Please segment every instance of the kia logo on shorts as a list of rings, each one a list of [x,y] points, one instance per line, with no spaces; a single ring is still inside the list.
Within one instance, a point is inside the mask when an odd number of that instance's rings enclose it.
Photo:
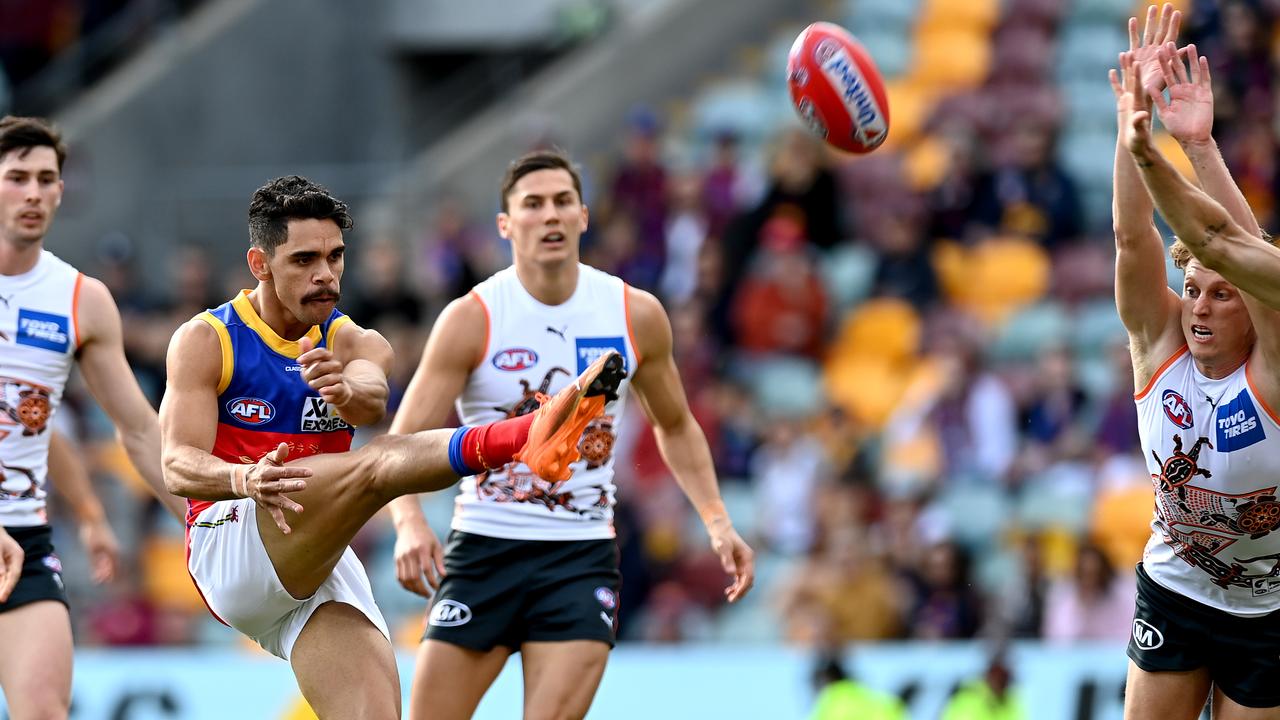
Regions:
[[[1138,648],[1144,650],[1150,650],[1158,648],[1162,646],[1164,639],[1162,633],[1156,628],[1148,622],[1140,618],[1133,621],[1133,638]]]
[[[435,604],[430,612],[429,625],[441,627],[453,627],[463,625],[469,622],[472,617],[472,612],[466,604],[450,599],[444,599]]]
[[[496,369],[504,371],[514,372],[529,369],[536,365],[538,361],[538,355],[534,350],[527,348],[517,348],[505,348],[494,355],[491,362]]]

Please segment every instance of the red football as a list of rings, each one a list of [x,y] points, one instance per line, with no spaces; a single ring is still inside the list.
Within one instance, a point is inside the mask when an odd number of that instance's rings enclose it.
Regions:
[[[889,108],[881,74],[863,46],[841,26],[825,22],[816,22],[802,31],[792,46],[787,63],[788,84],[794,107],[809,128],[833,146],[852,153],[869,153],[885,141],[889,127]]]

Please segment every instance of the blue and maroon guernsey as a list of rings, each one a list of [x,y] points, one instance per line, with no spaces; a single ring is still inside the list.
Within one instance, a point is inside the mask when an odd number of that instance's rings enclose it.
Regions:
[[[301,379],[301,366],[295,361],[299,353],[298,342],[282,339],[257,314],[248,298],[247,290],[231,301],[197,316],[217,331],[222,355],[222,372],[218,388],[218,426],[212,454],[226,462],[252,464],[283,442],[289,444],[289,459],[323,453],[345,452],[350,449],[354,429],[334,413],[333,408]],[[312,327],[307,334],[319,347],[331,347],[338,328],[351,319],[335,309],[322,325]],[[214,503],[206,500],[188,500],[188,529],[199,513]]]

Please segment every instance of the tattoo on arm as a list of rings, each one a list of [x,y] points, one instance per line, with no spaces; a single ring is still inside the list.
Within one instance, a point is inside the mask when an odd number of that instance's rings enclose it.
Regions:
[[[1219,223],[1221,224],[1207,226],[1205,230],[1205,236],[1204,245],[1208,245],[1227,228],[1227,223]]]

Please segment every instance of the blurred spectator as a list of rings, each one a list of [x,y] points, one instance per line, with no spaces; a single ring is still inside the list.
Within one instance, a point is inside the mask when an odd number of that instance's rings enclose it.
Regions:
[[[1078,549],[1074,571],[1070,578],[1055,584],[1049,594],[1045,614],[1043,635],[1046,640],[1060,642],[1072,642],[1092,640],[1124,641],[1130,634],[1136,588],[1130,575],[1117,576],[1107,556],[1096,545],[1084,544]]]
[[[707,218],[707,235],[716,238],[722,238],[731,220],[751,204],[757,201],[762,190],[760,179],[742,165],[739,155],[740,139],[734,130],[726,129],[716,134],[714,142],[714,154],[710,165],[703,177],[701,190],[702,202]]]
[[[667,306],[678,306],[690,300],[698,288],[698,260],[702,246],[708,239],[709,221],[699,193],[699,178],[692,174],[685,174],[674,178],[671,184],[671,215],[666,229],[667,257],[658,288]]]
[[[1076,239],[1082,232],[1083,210],[1075,182],[1056,161],[1054,154],[1054,132],[1050,127],[1020,124],[1012,127],[1008,133],[997,139],[995,165],[990,171],[979,176],[974,197],[973,220],[1002,234],[1020,235],[1039,240],[1050,249]]]
[[[935,439],[941,453],[943,478],[947,481],[1005,482],[1015,458],[1019,440],[1016,421],[1016,407],[1008,387],[986,364],[970,321],[950,313],[940,313],[930,319],[931,357],[936,360],[940,382],[930,396],[922,402],[904,405],[890,420],[885,434],[887,444],[907,443],[925,433]]]
[[[879,261],[874,282],[874,295],[900,298],[909,302],[919,311],[928,311],[939,298],[939,287],[931,256],[931,247],[917,223],[912,219],[898,215],[885,217],[878,225],[872,241],[879,253]]]
[[[948,703],[942,714],[942,720],[1025,720],[1030,717],[1024,705],[1012,687],[1013,674],[1001,654],[996,654],[990,661],[982,677],[961,687]]]
[[[418,240],[418,262],[411,264],[417,274],[412,280],[428,298],[439,305],[466,294],[475,285],[503,266],[506,261],[499,250],[505,245],[492,224],[472,224],[467,203],[462,197],[451,191],[444,191],[438,198],[430,226]]]
[[[817,693],[817,700],[808,720],[904,720],[908,717],[905,706],[897,698],[871,689],[854,680],[846,671],[835,653],[827,652],[819,658],[813,674],[813,685]]]
[[[1040,638],[1044,624],[1045,606],[1050,590],[1050,582],[1046,574],[1046,560],[1041,537],[1037,534],[1029,534],[1017,545],[1018,571],[1012,581],[1001,594],[999,604],[1005,617],[1003,621],[1010,636],[1018,638]]]
[[[788,555],[798,555],[806,552],[813,546],[815,525],[814,504],[817,486],[828,467],[821,443],[805,430],[805,422],[800,419],[774,416],[768,419],[763,444],[757,451],[753,459],[752,485],[756,493],[761,538],[766,546],[777,552]]]
[[[807,248],[803,230],[794,219],[779,215],[766,223],[761,231],[761,254],[752,273],[741,286],[734,300],[733,324],[737,346],[750,353],[796,355],[819,360],[825,348],[829,307],[825,288]]]
[[[1107,349],[1114,383],[1110,392],[1103,398],[1100,414],[1093,437],[1094,447],[1103,459],[1112,456],[1132,455],[1140,449],[1137,427],[1137,410],[1133,400],[1134,388],[1132,362],[1127,342],[1114,344]]]
[[[649,108],[637,108],[629,115],[623,155],[610,186],[609,214],[624,213],[633,218],[637,240],[633,257],[627,258],[632,269],[627,280],[643,288],[654,288],[666,263],[666,234],[669,210],[667,171],[659,156],[661,129],[661,119]]]
[[[857,641],[882,641],[903,637],[904,614],[902,588],[880,559],[870,552],[865,532],[855,527],[839,527],[829,532],[822,549],[797,568],[788,585],[783,587],[780,602],[785,638],[788,642],[806,646]]]
[[[970,560],[967,552],[955,542],[946,541],[938,543],[929,548],[924,557],[922,566],[904,568],[912,589],[911,607],[907,623],[912,639],[935,640],[973,638],[982,623],[982,601],[970,578]]]
[[[364,327],[382,331],[386,328],[419,325],[424,321],[424,301],[407,286],[405,271],[406,266],[399,248],[391,241],[381,240],[362,248],[354,282],[347,281],[352,289],[344,300],[344,308],[354,321]]]

